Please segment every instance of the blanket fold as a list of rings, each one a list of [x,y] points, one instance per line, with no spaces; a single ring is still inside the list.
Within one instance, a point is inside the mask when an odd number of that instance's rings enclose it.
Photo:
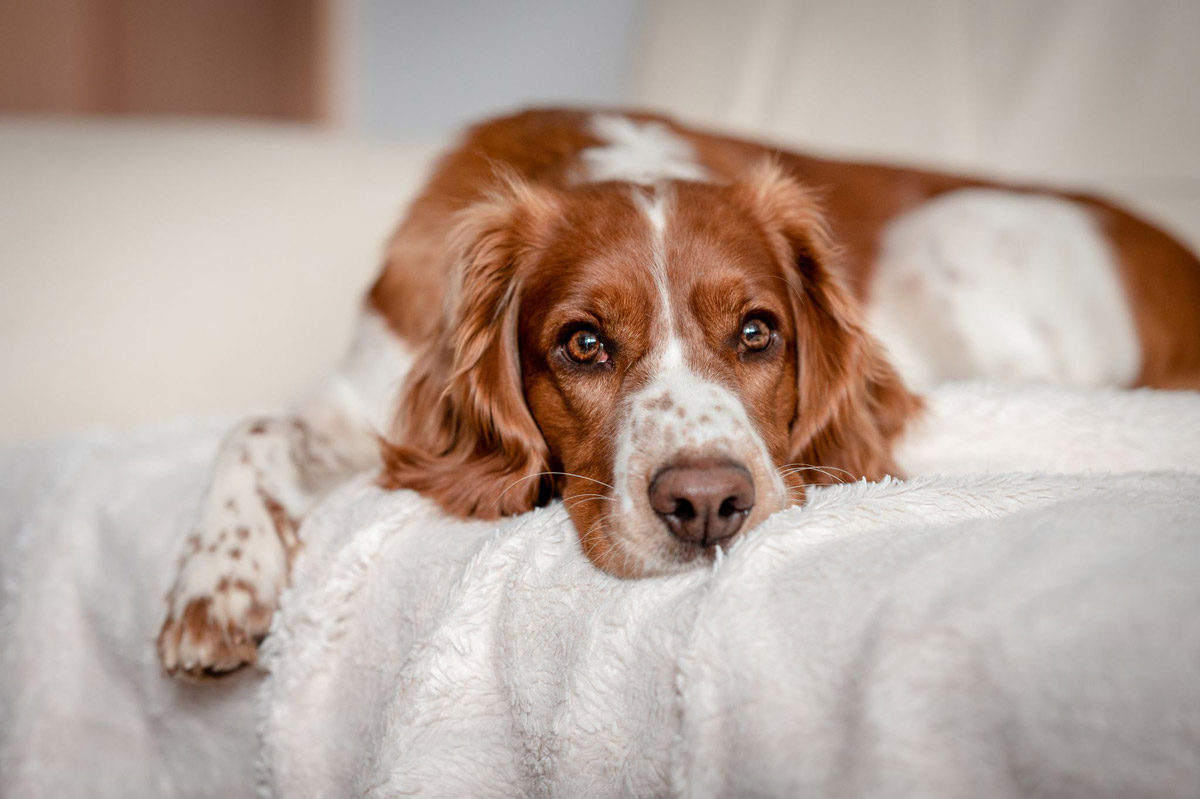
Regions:
[[[1200,402],[1195,394],[1080,392],[964,385],[934,392],[929,422],[901,449],[912,478],[828,487],[742,536],[711,568],[667,578],[623,581],[598,572],[582,555],[566,514],[558,504],[498,523],[453,521],[414,493],[379,491],[367,475],[340,488],[305,519],[304,547],[258,666],[217,684],[187,685],[162,676],[152,647],[175,563],[224,424],[186,423],[117,435],[99,432],[0,454],[0,643],[0,796],[170,797],[259,795],[281,797],[515,796],[1194,796],[1200,773]]]
[[[1095,477],[1006,476],[921,479],[830,488],[809,506],[779,514],[735,545],[713,569],[677,578],[624,581],[597,574],[579,552],[561,508],[544,510],[494,528],[479,524],[449,545],[439,516],[417,497],[355,485],[330,501],[310,528],[319,556],[307,558],[270,644],[270,696],[261,726],[268,777],[280,796],[627,796],[875,796],[880,795],[1065,796],[1191,795],[1200,780],[1200,635],[1195,567],[1200,563],[1200,477],[1175,473]],[[361,508],[366,501],[388,522],[386,532],[344,543],[339,508]],[[349,573],[356,590],[333,606],[315,586],[340,585]],[[408,603],[379,601],[398,574]]]

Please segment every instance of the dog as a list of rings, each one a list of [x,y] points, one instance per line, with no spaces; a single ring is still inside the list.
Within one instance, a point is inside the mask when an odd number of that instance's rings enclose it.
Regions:
[[[488,518],[521,513],[561,497],[590,560],[618,578],[668,574],[708,562],[736,536],[782,508],[802,502],[807,485],[899,475],[892,449],[922,407],[914,388],[967,377],[1128,386],[1200,387],[1200,262],[1168,234],[1102,200],[889,166],[835,162],[690,129],[655,114],[537,109],[475,126],[440,161],[387,246],[384,268],[368,295],[354,344],[342,365],[285,417],[247,420],[225,439],[173,588],[157,645],[166,671],[194,677],[219,675],[253,661],[299,547],[299,522],[316,500],[353,474],[378,469],[383,487],[416,490],[456,516]]]

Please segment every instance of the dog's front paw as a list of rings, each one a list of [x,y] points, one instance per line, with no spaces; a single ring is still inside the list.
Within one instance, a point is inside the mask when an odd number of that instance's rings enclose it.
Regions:
[[[287,446],[295,425],[273,419],[244,424],[227,439],[219,455],[212,483],[202,505],[198,530],[188,541],[173,588],[168,595],[167,616],[158,638],[159,656],[168,673],[198,678],[218,676],[255,662],[258,642],[266,635],[280,595],[288,580],[288,564],[298,548],[296,511],[287,509],[279,496],[296,505],[298,478]]]
[[[276,524],[292,525],[285,513],[273,518],[270,509],[274,507],[266,496],[236,501],[223,500],[223,514],[206,513],[207,523],[189,540],[174,587],[168,597],[168,614],[158,639],[159,656],[167,672],[195,678],[215,677],[255,662],[257,644],[267,633],[279,596],[287,580],[287,555]]]
[[[171,609],[158,638],[159,655],[167,672],[197,679],[220,676],[255,662],[258,643],[268,630],[274,610],[274,597],[264,603],[253,585],[238,581],[232,583],[222,578],[210,593],[171,602]]]

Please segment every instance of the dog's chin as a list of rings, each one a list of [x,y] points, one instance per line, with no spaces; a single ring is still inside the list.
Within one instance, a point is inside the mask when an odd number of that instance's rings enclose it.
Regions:
[[[604,519],[602,524],[597,519],[581,520],[570,514],[578,530],[591,530],[591,536],[581,536],[585,552],[598,568],[616,577],[634,579],[674,575],[710,566],[717,559],[719,550],[726,551],[775,511],[783,508],[757,508],[746,521],[744,528],[731,538],[716,545],[701,546],[676,539],[647,506],[642,513],[631,514],[634,518],[625,520],[615,517]]]
[[[664,530],[655,546],[647,552],[647,547],[638,547],[635,554],[630,553],[619,543],[613,547],[613,556],[606,565],[597,564],[604,570],[618,577],[634,579],[675,575],[710,565],[716,559],[718,546],[703,547],[676,541]]]

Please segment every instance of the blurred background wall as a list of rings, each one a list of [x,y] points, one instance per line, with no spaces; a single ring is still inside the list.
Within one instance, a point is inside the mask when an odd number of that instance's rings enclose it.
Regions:
[[[628,100],[636,42],[648,3],[637,0],[437,0],[0,0],[0,110],[65,114],[216,115],[329,123],[370,134],[404,137],[446,135],[488,109],[528,101],[618,104]]]
[[[705,123],[842,153],[886,156],[1071,180],[1146,180],[1199,175],[1200,103],[1198,98],[1200,2],[1185,0],[610,0],[92,0],[0,0],[0,111],[93,114],[217,115],[310,121],[365,135],[403,138],[444,136],[480,116],[530,103],[635,104],[665,109]]]
[[[447,135],[489,110],[534,102],[615,105],[629,101],[633,78],[632,67],[649,3],[638,0],[507,0],[446,0],[442,2],[416,2],[412,0],[356,0],[347,5],[347,31],[353,44],[347,47],[344,119],[351,128],[378,135],[409,136]]]
[[[0,440],[34,437],[87,424],[127,424],[199,413],[237,413],[278,406],[330,366],[346,343],[359,297],[378,267],[379,248],[438,148],[468,121],[535,103],[647,106],[702,124],[830,154],[908,162],[1103,191],[1146,213],[1197,246],[1200,241],[1200,7],[1198,0],[413,0],[0,0],[0,398]]]

